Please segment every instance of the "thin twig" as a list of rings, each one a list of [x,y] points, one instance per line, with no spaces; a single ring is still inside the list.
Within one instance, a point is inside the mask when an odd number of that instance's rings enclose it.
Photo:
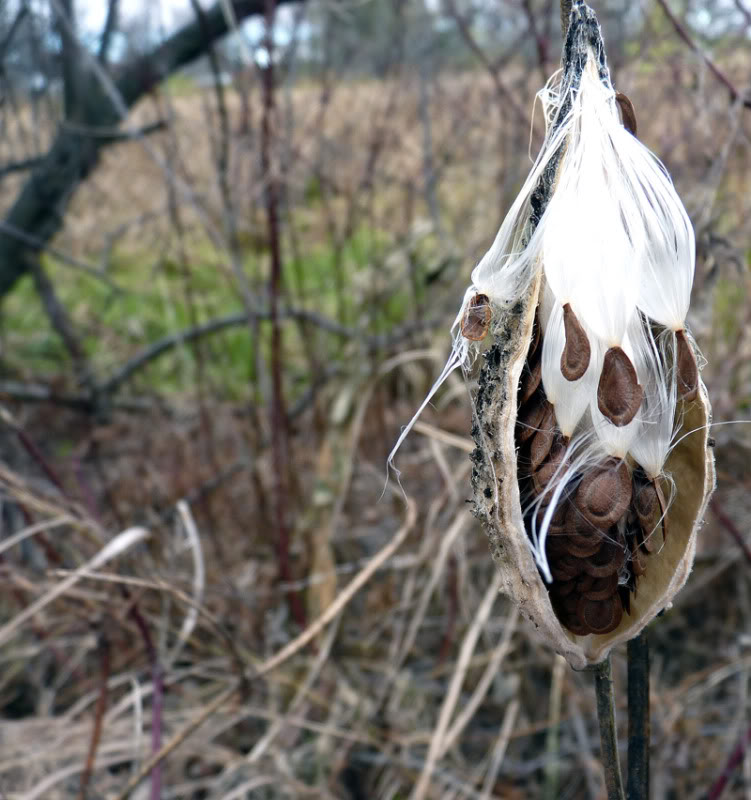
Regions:
[[[647,628],[638,636],[627,643],[628,673],[628,751],[627,800],[648,800],[649,794],[650,703],[649,690],[649,650]]]
[[[269,55],[269,64],[262,68],[263,110],[261,125],[261,166],[265,181],[266,208],[271,265],[269,280],[269,299],[271,323],[271,347],[270,362],[272,391],[270,417],[276,531],[275,536],[280,581],[287,582],[292,579],[290,558],[291,536],[289,517],[291,499],[290,490],[290,438],[283,377],[283,331],[279,318],[280,297],[283,290],[283,271],[279,211],[279,188],[275,166],[272,162],[273,127],[275,111],[274,32],[276,0],[266,0],[265,46]],[[289,609],[292,617],[301,628],[305,627],[306,614],[300,594],[292,592],[288,596]]]
[[[205,322],[168,335],[147,346],[127,361],[99,386],[101,393],[113,393],[135,373],[160,356],[181,345],[230,328],[248,324],[249,316],[256,321],[267,321],[271,319],[270,310],[258,309],[249,311],[243,310],[209,320]],[[438,318],[409,323],[395,329],[388,335],[365,335],[358,329],[345,326],[318,313],[304,309],[279,309],[277,321],[292,319],[303,321],[331,334],[345,339],[360,341],[371,350],[383,349],[387,350],[415,333],[442,325],[443,321]]]
[[[732,102],[741,99],[745,108],[751,108],[751,100],[739,91],[731,81],[696,43],[687,29],[673,13],[665,0],[657,0],[658,4],[663,11],[678,35],[690,49],[700,57],[717,80],[728,90]]]
[[[161,751],[161,738],[164,683],[162,670],[157,651],[153,643],[148,626],[139,609],[138,604],[134,602],[129,612],[141,634],[151,666],[153,690],[152,697],[152,720],[151,737],[152,755]],[[154,764],[151,773],[151,779],[150,796],[151,800],[160,800],[162,781],[162,765],[160,760]]]
[[[709,505],[713,513],[721,524],[733,537],[742,551],[747,561],[751,564],[751,548],[745,540],[744,536],[729,516],[724,511],[716,500],[716,498],[712,498]]]
[[[749,743],[751,743],[751,726],[743,735],[736,746],[733,750],[722,772],[710,789],[707,795],[707,800],[719,800],[725,789],[729,781],[732,774],[742,761]]]
[[[110,644],[106,633],[103,629],[99,634],[100,666],[100,687],[94,715],[94,720],[88,753],[81,777],[79,800],[86,800],[87,788],[94,766],[96,755],[101,738],[103,718],[107,707],[108,693],[108,685],[111,664],[110,653]]]
[[[625,800],[625,797],[618,751],[615,712],[615,702],[612,677],[610,654],[607,659],[593,667],[597,705],[597,710],[601,743],[601,759],[603,766],[608,796],[608,800]]]

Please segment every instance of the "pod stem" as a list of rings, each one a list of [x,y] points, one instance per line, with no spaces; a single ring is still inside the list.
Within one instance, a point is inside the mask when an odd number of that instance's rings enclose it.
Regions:
[[[623,782],[618,752],[615,712],[615,703],[610,654],[606,659],[593,667],[601,745],[601,759],[603,764],[608,800],[625,800]]]
[[[649,656],[648,637],[646,627],[639,636],[629,641],[627,645],[628,673],[628,754],[627,789],[627,800],[648,800],[649,792],[650,701],[649,692]]]

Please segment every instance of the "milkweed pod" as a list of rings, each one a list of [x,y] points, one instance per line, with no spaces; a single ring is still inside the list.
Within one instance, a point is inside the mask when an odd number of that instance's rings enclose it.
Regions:
[[[663,545],[650,553],[639,552],[637,591],[630,595],[622,585],[627,602],[622,603],[608,582],[614,580],[608,575],[598,580],[608,584],[608,590],[589,595],[592,590],[583,585],[579,600],[575,600],[574,579],[579,580],[576,557],[564,554],[560,562],[563,571],[557,591],[551,592],[528,543],[529,513],[526,522],[518,478],[524,469],[516,431],[519,385],[532,340],[535,315],[542,280],[538,277],[516,304],[493,307],[493,341],[485,354],[475,401],[476,423],[474,433],[477,447],[473,453],[473,510],[488,534],[492,556],[503,579],[503,591],[516,603],[541,636],[576,669],[603,660],[613,647],[636,636],[660,611],[667,608],[688,577],[693,563],[697,535],[715,480],[714,464],[708,436],[711,412],[705,388],[699,377],[694,401],[679,400],[676,417],[681,422],[665,465],[665,472],[672,477],[673,491],[667,509],[665,523],[670,532]],[[572,623],[565,628],[558,615],[574,614]],[[565,546],[566,536],[556,536],[556,546]],[[538,520],[545,508],[539,508]]]

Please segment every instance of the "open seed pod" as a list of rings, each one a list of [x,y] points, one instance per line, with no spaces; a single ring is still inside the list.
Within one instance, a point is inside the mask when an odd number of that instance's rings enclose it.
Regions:
[[[456,323],[453,353],[417,415],[453,369],[484,360],[474,401],[473,511],[485,526],[505,591],[548,642],[576,668],[603,660],[613,646],[633,637],[670,603],[691,572],[697,535],[716,478],[708,437],[711,414],[694,343],[685,326],[695,266],[695,240],[691,222],[664,167],[637,139],[633,105],[617,95],[611,83],[599,24],[584,0],[573,0],[560,71],[539,94],[548,127],[541,151],[488,252],[476,266]],[[415,420],[401,434],[389,463]]]
[[[476,400],[477,423],[473,435],[478,446],[473,455],[474,514],[483,522],[490,541],[491,553],[504,579],[503,592],[520,605],[523,615],[534,624],[539,634],[576,669],[602,660],[615,645],[634,637],[662,610],[666,608],[687,579],[693,563],[697,533],[715,480],[712,452],[708,445],[709,406],[704,385],[700,382],[696,400],[686,403],[679,401],[682,423],[664,468],[674,481],[674,494],[666,515],[670,532],[662,546],[651,554],[643,554],[645,573],[637,578],[637,592],[630,597],[630,613],[623,613],[616,628],[605,634],[575,633],[561,623],[553,605],[555,600],[539,569],[529,543],[527,524],[522,508],[519,479],[520,469],[516,438],[518,388],[529,350],[540,286],[539,280],[513,308],[493,308],[492,344],[486,353]]]
[[[611,83],[597,19],[583,0],[574,1],[565,45],[561,77],[540,93],[548,122],[545,143],[529,177],[490,250],[475,269],[463,308],[462,329],[473,330],[471,315],[483,307],[483,331],[488,333],[475,401],[473,471],[474,513],[484,524],[506,591],[546,640],[576,668],[603,660],[613,646],[633,637],[672,601],[692,570],[697,534],[715,479],[712,453],[707,444],[711,409],[697,366],[697,351],[685,327],[694,269],[695,247],[692,225],[665,170],[638,140]],[[481,352],[477,337],[469,336],[455,346],[454,359]]]

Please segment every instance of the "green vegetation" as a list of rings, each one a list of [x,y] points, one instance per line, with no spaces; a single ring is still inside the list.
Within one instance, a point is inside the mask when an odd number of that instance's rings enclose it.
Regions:
[[[81,338],[86,353],[99,379],[105,379],[129,358],[161,338],[243,309],[241,295],[228,261],[207,239],[190,243],[190,263],[185,265],[170,255],[159,257],[143,250],[120,248],[113,253],[108,277],[116,287],[47,256],[43,263]],[[400,276],[394,273],[409,268],[407,257],[388,260],[389,240],[386,234],[360,227],[338,249],[328,244],[309,245],[295,258],[290,247],[285,248],[283,304],[305,309],[364,333],[384,333],[412,316],[415,289],[409,275]],[[230,398],[247,397],[249,383],[255,379],[257,358],[252,332],[240,324],[176,348],[150,363],[132,379],[139,390],[178,395],[194,386],[201,366],[214,389]],[[52,326],[29,277],[4,301],[5,373],[55,377],[66,372],[70,357]],[[287,321],[284,330],[288,375],[303,391],[307,386],[307,352],[314,339],[316,358],[321,362],[339,355],[349,344],[342,338],[307,324]],[[268,251],[260,242],[247,243],[242,255],[245,274],[260,308],[265,308]],[[260,324],[259,356],[264,364],[269,356],[269,324]]]

